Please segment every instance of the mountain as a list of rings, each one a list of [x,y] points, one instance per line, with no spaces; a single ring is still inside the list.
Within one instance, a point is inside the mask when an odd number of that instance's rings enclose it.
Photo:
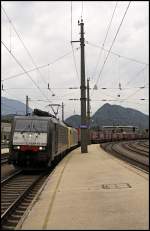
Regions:
[[[81,119],[79,115],[74,115],[72,116],[71,116],[65,120],[65,123],[69,125],[70,126],[77,128],[79,127],[81,123]]]
[[[149,126],[149,116],[141,112],[134,109],[129,108],[125,108],[121,106],[117,105],[111,105],[107,103],[102,106],[102,107],[98,109],[92,117],[91,120],[91,127],[95,127],[108,126],[118,125],[127,126],[136,126],[140,128],[148,128]],[[26,111],[26,105],[18,100],[14,100],[3,97],[1,97],[1,119],[6,119],[10,120],[16,113],[19,115],[24,115]],[[65,122],[69,125],[76,128],[80,126],[81,122],[80,115],[73,115],[66,119]],[[29,112],[31,113],[33,109],[29,108]]]
[[[141,112],[134,109],[129,108],[125,108],[121,106],[117,105],[111,105],[107,103],[102,106],[102,107],[98,109],[92,117],[91,120],[91,127],[111,126],[115,125],[130,126],[136,126],[140,128],[148,128],[149,126],[149,116]],[[67,123],[74,127],[79,127],[80,123],[80,116],[78,115],[74,115],[76,116],[72,116],[66,119]]]
[[[26,105],[23,103],[17,100],[15,100],[9,99],[5,97],[1,97],[1,114],[2,116],[12,114],[24,115],[26,112]],[[29,107],[29,113],[33,112],[32,111],[31,107],[30,109]]]

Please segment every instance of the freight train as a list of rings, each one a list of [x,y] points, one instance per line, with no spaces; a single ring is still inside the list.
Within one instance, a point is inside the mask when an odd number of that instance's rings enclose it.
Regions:
[[[130,140],[145,139],[149,139],[149,133],[148,129],[144,130],[145,131],[140,131],[137,127],[133,126],[103,126],[101,130],[90,131],[90,137],[91,143],[99,143],[106,142],[117,141]]]
[[[10,150],[9,163],[14,165],[15,167],[19,167],[23,169],[41,169],[50,166],[54,162],[58,160],[67,153],[66,152],[78,146],[78,133],[76,129],[68,126],[51,115],[50,114],[37,109],[35,109],[32,115],[26,116],[15,116],[12,123],[10,141]]]

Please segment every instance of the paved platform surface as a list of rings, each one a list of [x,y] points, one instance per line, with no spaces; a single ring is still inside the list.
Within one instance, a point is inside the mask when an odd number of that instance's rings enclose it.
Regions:
[[[84,154],[80,154],[80,148],[73,151],[61,161],[54,171],[53,175],[48,178],[44,186],[40,191],[38,195],[27,211],[17,227],[17,229],[28,230],[56,230],[54,229],[69,230],[73,229],[80,230],[90,229],[107,230],[137,230],[141,229],[145,230],[149,228],[149,199],[148,174],[145,173],[112,156],[101,149],[99,145],[90,145],[88,148],[89,152]]]

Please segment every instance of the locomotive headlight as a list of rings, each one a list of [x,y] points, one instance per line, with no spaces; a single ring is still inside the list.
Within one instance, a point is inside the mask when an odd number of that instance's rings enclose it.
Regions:
[[[14,146],[14,149],[18,149],[19,151],[20,147],[21,146]]]
[[[39,150],[45,150],[45,147],[39,147]]]

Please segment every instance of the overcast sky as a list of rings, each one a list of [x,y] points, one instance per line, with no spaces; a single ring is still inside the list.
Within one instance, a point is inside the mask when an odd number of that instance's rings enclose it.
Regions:
[[[3,1],[1,10],[2,38],[2,80],[4,91],[2,91],[2,96],[12,99],[16,99],[25,103],[26,94],[30,97],[29,105],[32,109],[37,108],[52,112],[48,104],[60,104],[64,103],[65,118],[74,114],[80,114],[80,101],[70,101],[71,98],[80,99],[80,43],[73,43],[71,48],[70,40],[79,40],[80,36],[80,27],[77,22],[83,18],[85,35],[85,65],[86,79],[90,77],[91,115],[105,103],[115,104],[136,109],[144,113],[149,114],[148,102],[149,82],[148,75],[149,65],[149,53],[148,20],[149,18],[148,1],[132,1],[128,7],[129,1],[72,1],[72,15],[71,12],[71,1]],[[43,67],[25,74],[10,78],[25,71],[31,70],[43,66]],[[97,90],[92,89],[97,82]],[[69,90],[70,87],[77,87],[78,89]],[[59,116],[61,119],[61,109],[59,109]],[[48,90],[48,83],[52,91]],[[108,52],[111,47],[110,54]],[[20,62],[20,66],[16,61]],[[8,16],[11,21],[8,20]]]

